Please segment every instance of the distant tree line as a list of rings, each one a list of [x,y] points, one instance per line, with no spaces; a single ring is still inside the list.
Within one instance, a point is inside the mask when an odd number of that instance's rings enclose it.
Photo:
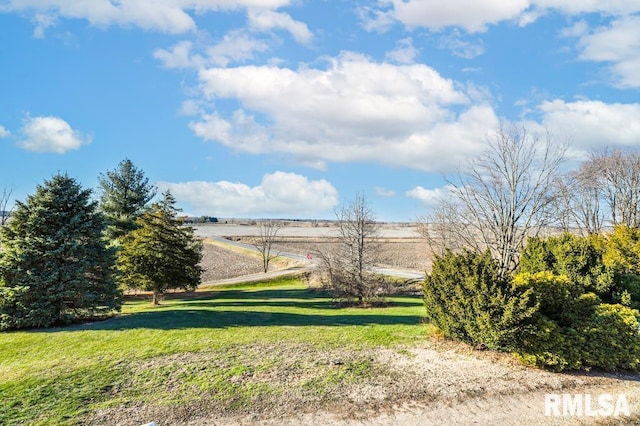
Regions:
[[[219,221],[217,217],[209,216],[205,216],[195,217],[187,216],[182,218],[184,222],[185,223],[196,224],[217,223]]]
[[[171,288],[193,289],[199,284],[202,271],[200,267],[202,244],[178,216],[175,199],[169,191],[163,193],[159,201],[151,203],[157,192],[142,172],[126,158],[113,170],[99,176],[100,201],[92,200],[92,190],[83,188],[76,180],[65,174],[58,174],[45,181],[24,202],[18,201],[10,219],[4,222],[0,230],[0,330],[58,325],[104,317],[121,309],[123,290],[138,289],[151,292],[156,305],[162,293]],[[0,206],[5,212],[10,192],[0,193]]]

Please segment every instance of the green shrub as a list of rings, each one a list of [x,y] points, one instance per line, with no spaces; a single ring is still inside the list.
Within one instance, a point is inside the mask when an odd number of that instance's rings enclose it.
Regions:
[[[582,237],[567,233],[558,236],[545,238],[530,238],[522,251],[520,261],[519,272],[534,273],[545,271],[550,271],[557,275],[566,275],[574,282],[583,286],[586,291],[591,291],[606,298],[614,285],[614,273],[606,267],[603,258],[605,252],[602,237],[594,236]]]
[[[442,331],[445,336],[461,340],[474,345],[483,345],[491,349],[513,350],[520,334],[530,325],[536,307],[531,298],[532,290],[518,288],[508,279],[500,278],[499,267],[488,251],[482,254],[466,251],[459,254],[448,251],[443,255],[435,258],[431,274],[427,276],[423,285],[424,301],[428,318]]]
[[[546,271],[534,274],[524,273],[514,276],[514,284],[523,291],[533,291],[532,296],[538,307],[535,317],[534,325],[521,334],[516,355],[527,364],[557,370],[591,368],[601,368],[609,370],[622,369],[636,370],[640,365],[640,336],[638,332],[638,311],[622,305],[603,304],[598,296],[591,292],[584,293],[581,285],[574,282],[568,277]]]
[[[448,251],[442,256],[436,257],[431,274],[427,276],[423,285],[424,299],[428,318],[447,336],[475,345],[483,345],[491,349],[512,351],[525,364],[557,370],[600,368],[609,370],[624,369],[637,370],[640,366],[640,337],[638,329],[638,311],[619,304],[607,304],[585,284],[586,280],[576,281],[569,276],[556,274],[550,271],[520,273],[511,278],[500,278],[498,265],[487,252],[480,254],[468,251],[457,254]]]
[[[618,284],[613,299],[626,305],[630,305],[636,308],[640,308],[640,229],[619,225],[614,228],[613,232],[606,237],[606,244],[603,259],[605,266],[614,271],[616,275],[615,280]],[[629,299],[629,303],[625,303],[625,298]]]
[[[584,288],[584,292],[595,292],[604,302],[615,303],[640,308],[640,245],[636,240],[640,235],[640,231],[617,226],[614,233],[606,237],[595,235],[583,237],[566,233],[556,237],[529,239],[521,254],[519,272],[535,273],[545,271],[550,271],[557,275],[565,275]]]

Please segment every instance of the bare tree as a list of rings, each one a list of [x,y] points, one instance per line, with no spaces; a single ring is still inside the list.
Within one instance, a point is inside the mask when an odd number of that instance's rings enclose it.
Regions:
[[[592,154],[590,159],[586,164],[597,173],[602,190],[602,194],[609,212],[612,225],[625,225],[629,227],[640,227],[640,154],[636,151],[624,151],[616,149]]]
[[[603,206],[604,185],[601,172],[594,162],[588,161],[581,164],[578,169],[570,172],[560,179],[560,200],[558,204],[564,206],[559,211],[559,216],[565,219],[568,223],[564,230],[568,231],[572,230],[574,224],[582,234],[596,234],[601,232],[603,228],[605,217]]]
[[[359,304],[364,304],[386,293],[385,281],[371,271],[380,260],[380,245],[378,236],[379,226],[376,222],[374,214],[363,195],[357,195],[351,202],[342,206],[336,211],[336,215],[339,228],[338,248],[334,251],[326,253],[319,253],[322,269],[323,279],[327,287],[339,298],[357,298]]]
[[[269,266],[271,261],[279,256],[279,253],[273,251],[273,244],[274,244],[278,233],[282,226],[277,222],[269,220],[259,222],[258,227],[258,235],[253,238],[253,244],[260,253],[263,261],[263,269],[265,273],[269,271]]]
[[[12,186],[11,188],[4,187],[0,193],[0,227],[6,224],[13,210],[13,207],[10,207],[10,201],[12,196],[13,190]]]
[[[520,251],[527,237],[538,235],[541,230],[557,221],[552,207],[558,196],[554,180],[566,151],[566,145],[555,145],[548,133],[544,139],[528,133],[526,129],[513,127],[508,130],[502,127],[489,139],[485,151],[454,176],[448,179],[449,196],[440,200],[440,226],[444,226],[449,238],[467,247],[481,251],[488,248],[499,263],[501,272],[506,275],[517,267]]]
[[[461,224],[455,221],[458,213],[457,205],[448,198],[442,198],[433,206],[431,214],[417,218],[417,231],[426,241],[432,254],[442,256],[446,250],[459,251],[463,248],[469,246],[459,236]]]

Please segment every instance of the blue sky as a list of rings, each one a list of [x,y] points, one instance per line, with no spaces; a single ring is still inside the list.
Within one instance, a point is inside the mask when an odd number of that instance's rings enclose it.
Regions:
[[[478,154],[499,124],[525,126],[531,133],[549,131],[557,143],[571,142],[570,152],[575,158],[605,146],[633,147],[640,144],[640,0],[381,0],[377,1],[235,0],[0,0],[0,188],[11,187],[15,198],[22,199],[53,173],[66,172],[91,189],[97,187],[97,175],[115,168],[122,159],[129,158],[161,189],[171,189],[186,213],[224,217],[334,218],[334,208],[363,192],[379,220],[410,221],[425,213],[444,185],[444,177]]]

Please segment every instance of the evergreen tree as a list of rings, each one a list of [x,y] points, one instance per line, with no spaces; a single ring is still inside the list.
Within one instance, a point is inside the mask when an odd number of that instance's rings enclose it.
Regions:
[[[169,289],[181,288],[187,290],[194,290],[200,282],[202,269],[199,265],[202,255],[202,242],[194,238],[194,229],[185,225],[176,217],[179,210],[175,208],[175,199],[168,190],[160,202],[153,204],[150,211],[142,215],[136,222],[137,228],[124,237],[117,259],[117,265],[120,272],[120,283],[127,288],[137,288],[153,292],[153,303],[158,305],[158,296]]]
[[[119,163],[116,169],[100,175],[98,179],[101,190],[100,207],[107,218],[108,223],[107,234],[110,239],[118,239],[136,228],[135,221],[145,210],[147,205],[157,192],[149,182],[142,171],[135,167],[131,160],[125,159]]]
[[[98,211],[96,202],[90,200],[92,190],[84,190],[76,180],[66,175],[58,174],[37,188],[35,194],[28,197],[25,203],[19,202],[11,220],[0,231],[2,250],[0,254],[0,329],[49,326],[55,323],[66,323],[105,314],[120,307],[119,293],[113,277],[115,259],[112,251],[107,248],[102,236],[104,225],[103,217]]]

